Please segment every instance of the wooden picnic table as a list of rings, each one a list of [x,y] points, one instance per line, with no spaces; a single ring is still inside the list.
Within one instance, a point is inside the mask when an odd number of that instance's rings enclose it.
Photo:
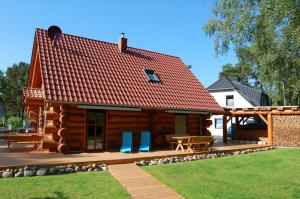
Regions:
[[[201,144],[205,146],[205,150],[210,150],[209,146],[214,137],[210,136],[174,136],[173,138],[172,136],[172,140],[177,140],[177,145],[176,150],[177,152],[180,148],[184,153],[184,145],[188,146],[187,147],[187,152],[191,152],[192,153],[194,152],[194,148],[198,146],[199,148]]]
[[[192,136],[175,136],[171,138],[172,140],[177,141],[177,145],[176,150],[177,152],[180,148],[183,152],[184,150],[183,144],[189,141],[187,140]]]

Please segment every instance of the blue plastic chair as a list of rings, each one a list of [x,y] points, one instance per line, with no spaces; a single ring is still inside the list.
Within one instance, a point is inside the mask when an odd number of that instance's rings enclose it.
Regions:
[[[140,152],[149,152],[150,150],[150,139],[151,141],[150,135],[150,131],[142,131],[141,134],[141,143],[139,149]]]
[[[127,152],[132,152],[132,132],[123,132],[122,137],[122,146],[121,144],[120,152],[126,153]]]

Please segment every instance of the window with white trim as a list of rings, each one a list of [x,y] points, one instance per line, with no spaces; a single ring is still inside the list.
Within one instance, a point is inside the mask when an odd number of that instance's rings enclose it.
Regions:
[[[223,119],[221,118],[215,118],[215,125],[214,125],[216,129],[222,129],[223,127]]]
[[[233,107],[234,105],[234,96],[232,95],[227,95],[226,98],[226,106],[229,107]]]

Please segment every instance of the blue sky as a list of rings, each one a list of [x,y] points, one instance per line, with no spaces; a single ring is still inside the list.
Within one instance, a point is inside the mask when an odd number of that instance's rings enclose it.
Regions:
[[[128,39],[128,45],[134,47],[160,52],[181,57],[184,63],[192,65],[192,71],[205,86],[209,86],[212,83],[217,80],[221,66],[230,62],[235,64],[237,60],[235,55],[232,51],[226,56],[220,57],[216,57],[214,50],[214,43],[213,39],[206,36],[203,30],[206,21],[212,16],[211,12],[212,2],[208,0],[192,0],[188,1],[176,0],[129,0],[125,1],[109,0],[104,1],[100,0],[96,1],[80,0],[45,0],[41,1],[35,0],[20,1],[14,0],[0,0],[0,70],[4,70],[11,65],[20,61],[30,62],[34,33],[36,27],[47,29],[50,25],[56,25],[60,26],[63,32],[90,38],[116,43],[121,32],[125,32]]]

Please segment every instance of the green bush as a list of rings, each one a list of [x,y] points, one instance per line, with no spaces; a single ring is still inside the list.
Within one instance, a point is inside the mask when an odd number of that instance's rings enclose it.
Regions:
[[[5,117],[1,117],[0,120],[0,127],[5,127]]]
[[[7,122],[7,124],[11,124],[13,129],[22,127],[22,119],[20,117],[10,116],[7,120],[6,124]]]

